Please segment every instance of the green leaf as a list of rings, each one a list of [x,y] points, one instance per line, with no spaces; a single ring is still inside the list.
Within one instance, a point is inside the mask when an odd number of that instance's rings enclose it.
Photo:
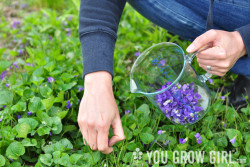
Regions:
[[[29,106],[28,104],[28,108],[31,112],[35,113],[33,112],[37,112],[45,109],[45,108],[42,103],[40,98],[38,97],[33,97],[30,101]]]
[[[94,161],[94,164],[97,164],[100,160],[100,152],[98,151],[94,152],[93,151],[92,157]]]
[[[52,130],[53,134],[59,134],[62,130],[62,126],[61,119],[60,118],[56,116],[57,117],[51,117],[53,121],[52,126]]]
[[[239,116],[237,112],[232,108],[231,107],[227,107],[226,116],[227,121],[231,123],[234,123],[235,121]]]
[[[154,140],[154,136],[152,134],[146,133],[141,133],[140,136],[140,138],[144,144],[148,144]]]
[[[31,131],[31,126],[30,128],[29,124],[25,123],[21,123],[18,129],[18,133],[17,137],[20,138],[27,138],[27,134]]]
[[[63,81],[68,82],[73,78],[74,78],[74,75],[72,75],[68,73],[63,73],[61,77]]]
[[[63,134],[68,132],[77,130],[77,127],[74,125],[64,125],[63,128]]]
[[[12,106],[11,110],[14,111],[25,111],[26,109],[26,102],[21,102],[21,101],[16,104],[17,105]]]
[[[0,90],[0,105],[2,105],[11,104],[13,100],[13,93],[9,90]]]
[[[64,94],[65,92],[64,91],[60,91],[57,95],[56,100],[55,98],[55,102],[63,102],[64,100]]]
[[[123,158],[122,161],[126,163],[130,164],[131,161],[133,161],[133,153],[131,152],[127,152]]]
[[[228,135],[229,140],[234,139],[232,138],[236,137],[236,140],[234,144],[231,144],[235,147],[236,147],[240,146],[242,141],[242,137],[241,132],[235,129],[226,129],[227,137]]]
[[[62,153],[61,158],[59,160],[59,164],[65,166],[69,166],[70,165],[69,160],[69,155],[66,153]]]
[[[56,65],[54,62],[49,62],[49,63],[44,66],[44,67],[48,72],[52,72],[54,69]]]
[[[72,150],[73,149],[73,145],[72,144],[67,138],[64,138],[59,141],[63,146],[65,150]]]
[[[3,60],[5,61],[0,61],[0,72],[1,72],[7,69],[12,63],[13,62],[7,61]],[[0,53],[0,55],[1,55],[1,54]]]
[[[33,75],[31,78],[32,83],[33,83],[38,86],[43,82],[44,78],[39,76]]]
[[[29,88],[27,89],[25,89],[23,93],[23,99],[26,100],[31,98],[34,97],[34,92]]]
[[[42,163],[46,165],[51,166],[53,162],[52,155],[50,154],[41,154],[39,157],[39,159]]]
[[[49,133],[51,129],[49,127],[43,126],[44,127],[39,127],[37,130],[38,135],[41,136],[48,134],[49,134]]]
[[[44,106],[46,110],[48,110],[52,107],[54,103],[55,97],[52,96],[46,99],[44,99],[43,98],[42,103]]]
[[[142,104],[136,111],[137,114],[142,114],[146,116],[148,116],[150,113],[149,106],[146,104]]]
[[[40,92],[43,97],[48,97],[52,92],[52,90],[49,86],[45,85],[46,86],[41,86],[40,88]]]
[[[227,147],[228,143],[228,141],[226,137],[220,137],[219,139],[218,137],[217,144],[217,145],[224,148]]]
[[[15,141],[16,142],[12,142],[8,147],[6,151],[6,157],[14,159],[19,159],[17,158],[25,153],[25,149],[23,145],[19,142]]]
[[[72,154],[69,159],[70,163],[73,164],[77,164],[77,162],[84,156],[81,154]]]
[[[13,162],[12,162],[9,167],[21,167],[21,163],[17,161]]]
[[[4,157],[4,155],[3,157],[0,153],[0,166],[4,166],[6,161]]]
[[[22,123],[27,123],[31,128],[31,130],[34,130],[38,125],[38,121],[34,120],[36,119],[30,118],[21,118],[17,120],[19,121],[18,122],[21,124]]]
[[[38,119],[40,120],[43,125],[47,125],[47,126],[51,127],[53,122],[53,118],[48,116],[48,114],[47,113],[42,111],[38,111],[36,115],[37,115]]]
[[[75,82],[71,82],[71,83],[59,85],[58,86],[61,90],[65,91],[70,89],[78,83]]]
[[[53,154],[53,161],[55,164],[59,164],[59,161],[61,157],[61,151],[57,151],[53,152],[52,156]]]
[[[250,152],[250,140],[248,140],[245,147],[246,147],[246,150],[249,154]]]
[[[22,141],[23,146],[27,146],[25,147],[30,146],[37,146],[37,140],[35,139],[26,138],[22,140]]]

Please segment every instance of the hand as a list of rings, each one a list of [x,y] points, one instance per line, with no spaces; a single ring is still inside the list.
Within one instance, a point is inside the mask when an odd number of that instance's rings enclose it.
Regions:
[[[238,59],[246,54],[246,49],[240,34],[236,31],[232,32],[230,32],[219,30],[210,30],[195,39],[187,49],[187,52],[191,53],[197,51],[203,47],[204,46],[209,44],[212,46],[207,49],[201,51],[197,53],[197,60],[199,64],[200,68],[201,67],[208,72],[214,75],[223,76],[231,69]],[[211,71],[207,71],[207,66],[211,66]]]
[[[113,151],[112,146],[116,143],[126,138],[125,137],[122,126],[118,109],[117,105],[114,98],[112,87],[112,79],[111,75],[107,72],[103,71],[91,73],[85,76],[85,85],[84,94],[80,106],[78,116],[78,123],[83,137],[83,141],[87,140],[87,144],[88,144],[92,150],[98,150],[105,154],[108,154]],[[108,137],[110,125],[112,127],[114,136],[109,140]]]

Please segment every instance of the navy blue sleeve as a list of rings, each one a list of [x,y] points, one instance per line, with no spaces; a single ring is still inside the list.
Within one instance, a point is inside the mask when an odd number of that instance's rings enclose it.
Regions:
[[[247,25],[242,27],[241,27],[237,29],[236,30],[240,33],[242,38],[248,54],[248,57],[250,57],[250,24]]]
[[[93,72],[100,71],[108,71],[114,77],[113,68],[113,57],[115,44],[117,36],[117,31],[121,15],[125,6],[126,0],[81,0],[80,10],[79,17],[79,36],[81,44],[82,53],[83,59],[83,79],[86,74]]]

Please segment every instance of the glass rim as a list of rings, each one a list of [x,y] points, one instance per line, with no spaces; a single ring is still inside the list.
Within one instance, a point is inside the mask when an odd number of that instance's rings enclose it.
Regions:
[[[162,45],[173,45],[178,47],[182,53],[183,58],[184,62],[182,63],[184,63],[181,71],[177,78],[170,84],[172,85],[170,85],[165,88],[164,89],[153,92],[147,93],[148,92],[144,92],[140,90],[139,90],[134,93],[139,93],[143,94],[147,96],[159,94],[164,92],[169,89],[178,82],[183,74],[186,64],[186,56],[183,50],[178,44],[171,42],[162,42],[160,43],[154,44],[150,47],[143,51],[138,57],[134,63],[131,69],[130,78],[131,80],[133,77],[132,72],[134,71],[135,65],[140,59],[141,58],[146,54],[143,53],[145,53],[149,50],[157,46]]]

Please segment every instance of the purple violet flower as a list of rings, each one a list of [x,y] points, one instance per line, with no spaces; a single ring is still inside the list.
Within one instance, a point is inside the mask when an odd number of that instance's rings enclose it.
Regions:
[[[52,132],[50,131],[49,135],[52,136]]]
[[[164,131],[160,130],[156,133],[158,133],[158,135],[162,134],[163,132]]]
[[[168,140],[166,141],[165,141],[164,145],[166,145],[166,146],[172,141]]]
[[[197,139],[200,138],[200,133],[196,133],[196,135],[194,135]]]
[[[213,84],[213,79],[210,79],[208,80],[210,84]]]
[[[50,36],[48,37],[51,42],[52,38],[52,37]]]
[[[195,91],[194,83],[181,85],[178,83],[174,85],[169,89],[165,90],[166,91],[157,95],[156,96],[156,102],[161,110],[162,110],[163,114],[172,121],[176,123],[179,123],[183,125],[187,123],[193,123],[199,120],[199,112],[203,111],[203,108],[199,106],[199,101],[202,97],[199,93]],[[161,90],[166,88],[172,84],[173,83],[169,82],[163,85]]]
[[[3,105],[3,108],[7,107],[5,106],[7,105]]]
[[[67,31],[67,36],[70,36],[71,34],[71,29],[69,28],[64,29]]]
[[[202,137],[198,139],[197,138],[197,143],[200,144],[201,144]]]
[[[186,141],[186,139],[180,138],[180,140],[179,140],[181,144],[184,144]]]
[[[0,135],[0,138],[2,138],[2,135]]]
[[[66,108],[68,109],[72,106],[70,102],[70,100],[68,100],[67,103]]]
[[[6,77],[7,73],[7,71],[3,71],[0,76],[1,80],[1,81]]]
[[[136,52],[135,51],[134,56],[136,56],[138,57],[140,55],[140,51]]]
[[[20,21],[14,21],[12,24],[12,29],[16,29],[19,24],[20,26]]]
[[[235,144],[236,139],[236,135],[235,137],[234,137],[229,141],[233,144]]]
[[[27,7],[29,5],[25,3],[20,5],[20,9],[23,9]]]
[[[53,77],[48,77],[48,82],[51,83],[55,81]]]
[[[72,21],[72,16],[69,16],[68,19],[68,21]]]
[[[79,87],[78,90],[78,91],[82,91],[84,88],[83,87]]]
[[[19,55],[23,55],[23,49],[19,49],[18,52]]]
[[[219,97],[223,100],[225,100],[227,98],[224,96]]]
[[[17,64],[19,63],[15,62],[12,64],[12,65],[18,69],[19,67]]]
[[[21,115],[18,115],[18,119],[22,118],[21,117]]]
[[[14,161],[12,160],[14,159],[10,158],[11,161]]]
[[[26,63],[27,66],[31,66],[31,64],[30,63]]]
[[[8,89],[10,84],[7,83],[5,85]]]
[[[0,122],[2,122],[3,118],[0,118]]]
[[[160,63],[163,67],[164,66],[166,62],[165,60],[161,60]]]
[[[27,112],[28,116],[31,116],[32,114],[33,113],[29,111]]]
[[[78,103],[82,102],[80,101],[82,100],[78,99]]]
[[[125,115],[132,113],[129,111],[131,110],[127,110],[126,112],[125,110]]]

